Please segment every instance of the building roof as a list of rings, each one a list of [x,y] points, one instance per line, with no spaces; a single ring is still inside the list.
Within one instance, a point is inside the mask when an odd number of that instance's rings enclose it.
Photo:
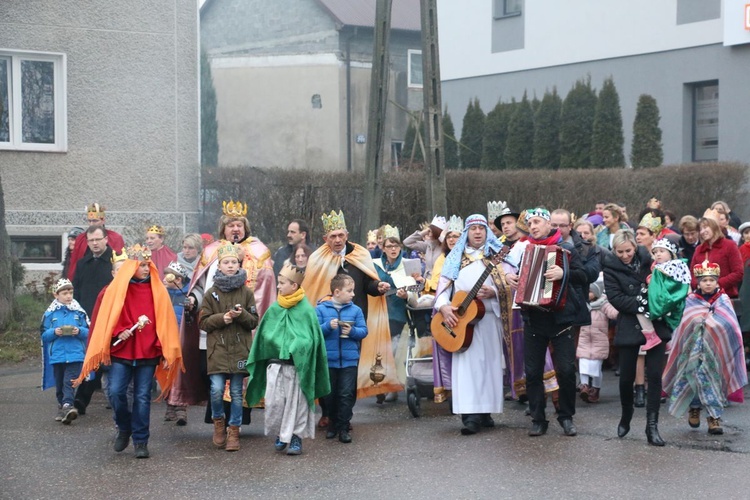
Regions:
[[[376,7],[376,0],[317,0],[325,10],[329,12],[336,22],[343,26],[374,27]],[[420,0],[397,0],[392,3],[391,24],[392,29],[411,31],[421,31]]]

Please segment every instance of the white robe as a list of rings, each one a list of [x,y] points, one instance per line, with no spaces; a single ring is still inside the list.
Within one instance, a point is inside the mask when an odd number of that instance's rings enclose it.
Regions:
[[[498,298],[484,299],[485,315],[474,327],[473,341],[465,352],[452,354],[452,410],[456,414],[499,413],[503,412],[504,394],[503,382],[502,325]],[[484,263],[479,259],[461,270],[453,285],[456,290],[467,291],[471,290],[485,269]],[[436,299],[436,308],[450,303],[451,287],[447,287]],[[497,291],[492,278],[488,277],[484,284]]]

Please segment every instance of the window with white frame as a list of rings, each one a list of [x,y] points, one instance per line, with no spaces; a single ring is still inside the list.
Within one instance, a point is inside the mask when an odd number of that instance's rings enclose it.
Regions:
[[[67,150],[66,95],[66,59],[64,54],[12,51],[0,49],[0,150],[17,150],[63,152]]]
[[[521,15],[523,10],[523,0],[494,0],[493,4],[494,18],[499,19],[506,17],[511,17]]]
[[[422,51],[409,49],[408,52],[408,88],[423,88],[423,76],[422,55]]]

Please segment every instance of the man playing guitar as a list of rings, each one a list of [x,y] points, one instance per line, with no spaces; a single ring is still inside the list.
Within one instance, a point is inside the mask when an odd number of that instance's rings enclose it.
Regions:
[[[484,314],[473,327],[473,339],[467,348],[452,353],[452,365],[451,376],[453,412],[461,415],[463,426],[460,432],[464,435],[476,434],[483,427],[494,427],[494,422],[490,413],[501,413],[503,409],[502,328],[509,328],[512,294],[504,278],[504,273],[500,266],[495,267],[489,260],[491,256],[501,250],[502,245],[490,231],[484,215],[472,215],[466,219],[464,229],[459,240],[446,258],[436,296],[435,308],[442,317],[442,323],[449,329],[457,327],[463,319],[457,307],[450,303],[455,292],[468,292],[476,288],[476,299],[482,303]],[[477,280],[483,276],[488,265],[494,267],[481,284]]]

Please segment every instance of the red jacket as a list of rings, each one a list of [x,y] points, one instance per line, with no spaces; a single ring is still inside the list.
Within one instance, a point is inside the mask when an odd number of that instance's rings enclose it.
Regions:
[[[719,264],[721,272],[719,280],[719,285],[731,299],[738,297],[738,288],[742,280],[744,271],[743,264],[739,249],[732,239],[721,237],[710,246],[707,242],[701,243],[696,249],[691,264],[691,271],[694,266],[698,265],[707,260],[711,263]],[[691,286],[694,290],[697,286],[697,281],[693,276]]]
[[[743,243],[739,248],[742,260],[743,264],[744,263],[749,259],[750,259],[750,243]]]

